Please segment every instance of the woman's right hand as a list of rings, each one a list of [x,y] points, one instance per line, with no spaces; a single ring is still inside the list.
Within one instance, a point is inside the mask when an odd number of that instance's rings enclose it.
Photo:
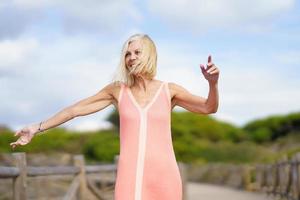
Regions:
[[[16,146],[21,145],[25,145],[29,143],[36,133],[38,133],[39,124],[35,124],[24,127],[20,130],[17,131],[14,136],[20,136],[17,141],[10,143],[10,146],[14,149]]]

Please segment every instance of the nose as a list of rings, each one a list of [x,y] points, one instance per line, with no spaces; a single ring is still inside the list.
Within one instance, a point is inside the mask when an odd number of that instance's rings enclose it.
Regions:
[[[137,56],[135,54],[131,54],[130,56],[130,60],[135,60]]]

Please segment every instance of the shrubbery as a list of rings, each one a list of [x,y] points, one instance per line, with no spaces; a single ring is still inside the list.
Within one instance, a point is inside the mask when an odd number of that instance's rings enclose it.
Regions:
[[[288,135],[295,135],[300,132],[300,113],[295,113],[285,116],[274,116],[264,119],[256,120],[247,124],[245,127],[240,128],[228,123],[218,121],[210,116],[199,115],[189,112],[172,112],[172,125],[171,130],[174,149],[178,161],[199,163],[214,162],[231,162],[238,163],[271,161],[284,152],[291,155],[300,150],[300,146],[288,144],[284,149],[277,148],[279,152],[274,151],[270,146],[275,143],[277,138],[281,139]],[[83,153],[89,161],[106,162],[113,162],[115,155],[119,153],[120,147],[120,143],[119,139],[117,117],[116,113],[112,113],[113,116],[108,118],[113,123],[115,123],[115,129],[84,133],[73,132],[60,128],[56,128],[46,131],[44,134],[34,137],[30,144],[25,146],[20,146],[14,151],[21,151],[29,153],[42,152],[63,152],[75,154]],[[0,131],[0,152],[13,152],[9,144],[17,139],[12,131],[7,128],[2,128]],[[291,142],[298,143],[299,138],[294,138]],[[285,140],[279,140],[278,144],[282,146]]]

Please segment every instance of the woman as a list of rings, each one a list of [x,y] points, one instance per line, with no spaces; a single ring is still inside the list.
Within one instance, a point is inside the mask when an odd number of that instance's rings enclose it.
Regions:
[[[209,83],[209,93],[208,98],[205,98],[191,94],[187,90],[175,83],[169,83],[155,79],[157,57],[155,45],[148,35],[137,34],[130,37],[124,44],[120,64],[113,81],[96,94],[80,101],[66,108],[47,120],[39,123],[28,126],[16,132],[15,136],[21,136],[16,142],[11,143],[12,149],[19,145],[27,145],[36,134],[57,126],[76,117],[90,114],[99,111],[112,104],[117,108],[120,118],[120,154],[118,162],[116,183],[115,186],[115,200],[130,199],[182,200],[182,184],[180,175],[172,145],[170,119],[170,114],[174,106],[178,105],[194,113],[205,114],[215,113],[218,108],[218,83],[219,71],[212,61],[211,56],[208,57],[208,63],[206,68],[201,63],[200,67],[203,74]]]

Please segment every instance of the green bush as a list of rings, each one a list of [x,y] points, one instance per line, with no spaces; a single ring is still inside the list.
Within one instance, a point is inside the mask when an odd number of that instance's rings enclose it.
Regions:
[[[287,115],[276,115],[270,116],[266,118],[255,120],[246,124],[243,128],[250,136],[254,141],[261,142],[274,141],[279,138],[285,136],[291,132],[300,131],[300,113],[291,113]]]
[[[194,142],[192,146],[190,143],[185,143],[178,141],[174,141],[174,146],[176,157],[179,160],[190,163],[195,162],[202,163],[215,162],[242,163],[261,162],[265,162],[273,159],[274,153],[270,151],[265,147],[259,146],[252,142],[248,142],[234,143],[230,141],[224,141],[214,142],[207,140],[199,140]]]
[[[285,153],[291,156],[300,150],[299,142],[300,143],[298,136],[300,132],[300,113],[293,113],[286,116],[274,116],[263,119],[255,120],[240,128],[228,123],[219,121],[208,115],[201,115],[188,112],[172,112],[171,131],[175,154],[178,161],[194,163],[219,162],[232,162],[237,163],[260,162],[266,162],[278,158]],[[119,153],[120,147],[117,121],[118,117],[115,111],[109,120],[116,125],[113,129],[93,132],[81,133],[66,130],[62,128],[56,128],[48,130],[43,134],[34,137],[30,144],[23,146],[19,146],[13,151],[9,144],[17,139],[8,128],[0,128],[0,152],[12,152],[21,151],[29,153],[40,152],[63,152],[75,154],[83,153],[89,161],[94,161],[113,162],[114,156]]]
[[[113,162],[114,160],[114,156],[118,154],[119,154],[119,148],[120,150],[119,143],[119,138],[118,134],[108,131],[103,132],[94,134],[90,134],[88,138],[83,147],[82,151],[85,155],[88,160],[94,160],[106,162]]]
[[[189,112],[172,112],[172,127],[171,127],[174,140],[175,139],[180,138],[185,140],[206,139],[214,142],[224,140],[228,140],[236,142],[239,142],[247,139],[247,135],[243,130],[228,123],[220,122],[216,120],[210,116],[196,114]]]

